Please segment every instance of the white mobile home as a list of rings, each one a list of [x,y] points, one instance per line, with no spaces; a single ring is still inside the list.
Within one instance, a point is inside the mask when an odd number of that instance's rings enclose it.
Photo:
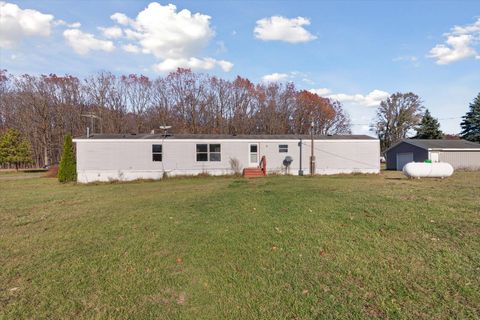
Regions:
[[[311,150],[311,141],[309,136],[289,135],[228,135],[182,134],[165,135],[161,134],[96,134],[89,137],[76,138],[77,166],[78,182],[84,183],[100,181],[147,179],[161,179],[165,173],[169,176],[182,175],[195,175],[203,173],[214,175],[233,174],[232,159],[238,164],[238,169],[258,167],[262,156],[266,159],[267,173],[284,173],[298,175],[300,170],[309,175],[309,161]],[[365,135],[336,135],[332,136],[314,136],[314,154],[316,158],[316,174],[364,173],[380,173],[380,148],[378,140]]]

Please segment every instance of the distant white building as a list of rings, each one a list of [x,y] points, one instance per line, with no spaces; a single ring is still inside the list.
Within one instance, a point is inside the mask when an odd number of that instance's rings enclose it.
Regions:
[[[74,138],[76,145],[78,182],[85,183],[97,181],[148,179],[161,179],[165,173],[169,176],[182,175],[195,175],[203,173],[214,175],[233,174],[232,160],[238,164],[237,169],[254,168],[259,166],[261,158],[265,156],[267,173],[284,173],[298,175],[300,170],[309,175],[309,162],[311,150],[311,141],[309,136],[287,135],[227,135],[181,134],[168,135],[158,134],[96,134],[89,137]],[[364,135],[334,135],[332,136],[316,136],[314,142],[314,154],[316,158],[316,174],[380,173],[380,146],[378,140]],[[286,158],[292,162],[287,166]]]

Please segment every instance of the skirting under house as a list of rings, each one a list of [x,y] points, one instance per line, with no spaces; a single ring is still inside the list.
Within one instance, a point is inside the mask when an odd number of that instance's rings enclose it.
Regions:
[[[77,157],[77,172],[78,182],[85,183],[99,181],[112,181],[116,180],[127,181],[139,179],[160,179],[165,176],[209,174],[214,175],[223,175],[243,172],[245,168],[257,168],[263,156],[266,161],[266,174],[309,174],[309,166],[311,150],[311,141],[309,136],[287,135],[231,135],[177,134],[173,135],[153,134],[96,134],[89,137],[75,138]],[[333,136],[315,136],[314,141],[314,153],[316,160],[316,174],[380,173],[380,148],[378,139],[363,135],[335,135]]]

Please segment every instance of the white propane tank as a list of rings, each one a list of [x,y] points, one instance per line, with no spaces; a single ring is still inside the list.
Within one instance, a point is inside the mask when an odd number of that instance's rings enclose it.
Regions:
[[[453,167],[449,163],[441,162],[431,163],[415,162],[411,162],[406,164],[403,168],[403,172],[407,177],[420,178],[426,177],[443,178],[448,177],[452,175],[454,171]]]

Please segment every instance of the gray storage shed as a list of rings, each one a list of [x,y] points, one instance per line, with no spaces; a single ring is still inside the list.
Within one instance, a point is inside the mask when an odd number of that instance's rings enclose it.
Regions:
[[[386,152],[386,168],[389,170],[402,170],[404,165],[410,162],[422,162],[429,159],[433,162],[445,162],[449,163],[456,169],[480,170],[480,144],[463,140],[441,140],[419,139],[405,139],[389,148]]]

